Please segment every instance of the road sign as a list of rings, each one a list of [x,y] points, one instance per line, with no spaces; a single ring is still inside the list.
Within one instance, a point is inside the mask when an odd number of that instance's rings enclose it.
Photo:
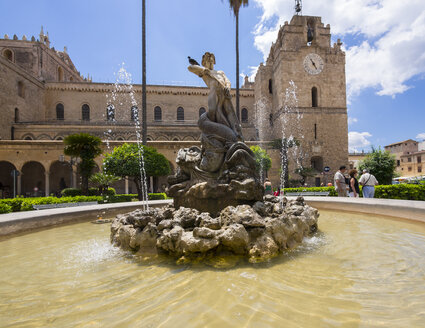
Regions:
[[[330,167],[326,166],[325,168],[324,166],[324,172],[329,172],[330,171]]]

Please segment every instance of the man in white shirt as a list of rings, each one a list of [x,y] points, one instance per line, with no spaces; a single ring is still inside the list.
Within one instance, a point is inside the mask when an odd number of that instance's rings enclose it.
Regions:
[[[371,174],[370,174],[368,169],[363,169],[363,174],[360,179],[359,182],[363,187],[362,192],[363,190],[363,197],[366,198],[374,198],[375,189],[375,185],[378,185],[378,182],[376,178]]]
[[[341,166],[334,176],[334,182],[335,190],[337,191],[338,195],[338,197],[347,197],[347,186],[344,174],[346,170],[346,166]]]

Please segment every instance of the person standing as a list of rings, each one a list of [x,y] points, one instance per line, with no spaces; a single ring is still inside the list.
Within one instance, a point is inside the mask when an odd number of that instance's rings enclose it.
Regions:
[[[378,185],[378,182],[376,178],[371,174],[370,173],[368,169],[364,169],[361,177],[359,181],[359,182],[363,187],[363,197],[366,198],[374,198],[375,189],[375,185]]]
[[[347,186],[344,174],[346,171],[346,166],[341,166],[334,176],[334,182],[335,190],[337,191],[338,195],[338,197],[347,197]]]
[[[355,169],[353,169],[349,171],[350,180],[349,187],[349,196],[352,197],[356,198],[359,197],[360,192],[359,187],[359,183],[357,179],[357,172],[359,172]]]
[[[269,179],[267,178],[266,178],[264,183],[265,195],[272,195],[273,193],[272,189],[272,185]]]

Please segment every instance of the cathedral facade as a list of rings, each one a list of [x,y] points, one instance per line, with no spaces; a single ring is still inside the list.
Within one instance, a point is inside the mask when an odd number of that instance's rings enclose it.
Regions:
[[[68,158],[64,159],[62,139],[69,134],[87,132],[108,141],[104,144],[105,152],[126,141],[136,141],[136,126],[139,110],[135,103],[141,103],[141,85],[119,85],[107,83],[93,83],[89,77],[83,78],[73,64],[65,49],[60,52],[51,47],[49,38],[42,30],[38,39],[23,37],[20,41],[17,37],[0,39],[0,184],[1,196],[49,194],[58,192],[61,179],[68,186],[78,186],[78,177],[74,163]],[[298,140],[299,154],[295,154],[290,164],[290,177],[298,164],[314,168],[315,175],[310,178],[309,183],[318,185],[330,179],[330,174],[348,162],[348,146],[345,77],[345,56],[339,41],[331,47],[330,27],[322,25],[320,17],[304,16],[294,16],[290,22],[281,27],[276,41],[272,46],[266,64],[260,64],[254,83],[246,80],[240,91],[240,119],[245,139],[250,144],[260,144],[271,154],[273,165],[269,175],[276,187],[279,183],[280,169],[280,151],[270,146],[270,141],[290,137]],[[185,86],[147,85],[147,133],[148,143],[166,156],[173,168],[177,149],[198,143],[200,133],[197,124],[198,117],[207,109],[208,88]],[[117,183],[117,192],[134,192],[135,188],[129,180]],[[151,180],[152,191],[160,190],[164,183],[164,179]],[[98,166],[101,167],[102,158],[98,158]]]

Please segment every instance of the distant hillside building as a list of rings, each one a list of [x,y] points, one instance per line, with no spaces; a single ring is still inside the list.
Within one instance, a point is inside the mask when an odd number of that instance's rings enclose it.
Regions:
[[[3,197],[11,194],[14,183],[11,172],[17,171],[19,175],[15,178],[16,192],[23,195],[48,194],[58,192],[62,185],[77,187],[78,177],[75,166],[66,158],[65,162],[58,161],[63,152],[62,139],[69,134],[87,132],[108,140],[109,151],[115,146],[136,138],[134,125],[139,109],[133,106],[126,87],[117,88],[112,83],[93,83],[89,77],[83,78],[72,62],[66,50],[58,51],[51,47],[49,36],[41,30],[38,40],[5,36],[0,42],[0,186]],[[240,91],[240,119],[246,141],[253,143],[263,142],[263,147],[267,147],[269,141],[282,138],[282,117],[286,119],[285,134],[299,140],[302,150],[302,164],[306,167],[313,166],[318,173],[308,183],[319,185],[323,180],[323,167],[331,167],[331,175],[341,165],[348,164],[348,146],[345,71],[345,56],[339,41],[331,46],[330,25],[324,26],[320,17],[306,16],[294,16],[290,22],[281,27],[276,41],[272,46],[267,62],[260,65],[254,83],[246,79]],[[173,168],[177,149],[198,143],[200,133],[197,124],[198,117],[207,109],[208,89],[204,87],[147,85],[147,129],[148,144],[156,148],[167,157]],[[280,162],[279,150],[267,149],[274,161],[269,175],[274,185],[278,186]],[[296,85],[297,107],[283,113],[287,91],[291,86],[291,80]],[[117,192],[136,192],[132,182],[127,180],[117,183]],[[164,179],[152,179],[150,183],[153,191],[160,190],[164,183]],[[141,103],[141,85],[133,85],[132,90],[138,103]],[[290,163],[290,176],[295,177],[295,163]],[[102,159],[98,158],[97,163],[100,168]],[[220,60],[215,67],[220,70]]]
[[[404,141],[393,143],[384,147],[384,149],[395,155],[397,164],[396,171],[399,174],[404,177],[409,177],[420,176],[425,174],[423,168],[425,168],[424,164],[425,160],[425,150],[419,150],[419,142],[409,139]]]

